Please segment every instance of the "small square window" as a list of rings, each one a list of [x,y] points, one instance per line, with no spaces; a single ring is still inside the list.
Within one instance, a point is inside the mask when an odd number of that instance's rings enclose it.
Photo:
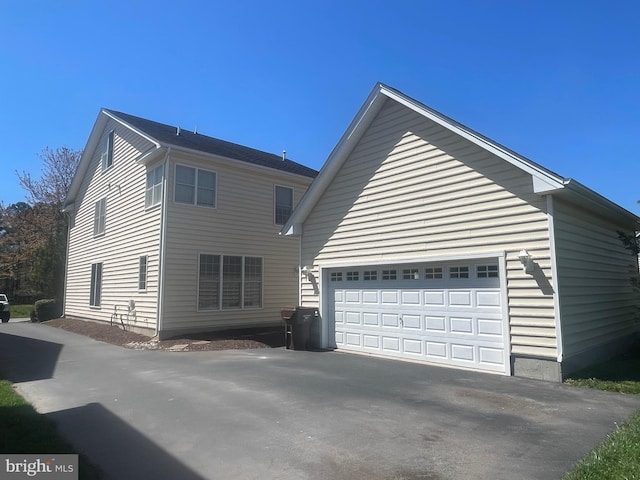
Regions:
[[[499,278],[498,269],[498,265],[477,265],[477,278]]]
[[[425,268],[425,278],[428,279],[442,279],[443,277],[443,271],[442,267],[429,267]]]
[[[397,278],[397,272],[394,268],[389,270],[382,270],[382,279],[385,280],[396,280]]]
[[[334,282],[337,281],[342,281],[342,272],[332,272],[331,274],[330,281]]]
[[[375,271],[365,271],[363,272],[363,276],[365,281],[373,281],[377,280],[377,271],[373,270]]]
[[[357,271],[348,271],[346,274],[346,280],[349,281],[358,281],[359,279],[359,272]]]
[[[460,266],[458,267],[449,267],[449,273],[450,278],[469,278],[469,267],[467,266]]]
[[[416,268],[413,268],[409,269],[403,269],[403,279],[406,280],[418,280],[419,278],[419,270]]]

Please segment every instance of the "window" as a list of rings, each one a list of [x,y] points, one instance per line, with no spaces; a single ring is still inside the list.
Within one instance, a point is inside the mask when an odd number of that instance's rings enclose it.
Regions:
[[[96,263],[91,265],[91,271],[90,294],[90,306],[101,306],[101,293],[102,275],[102,271],[103,263]]]
[[[330,281],[334,282],[337,281],[342,281],[342,272],[332,272],[330,277]]]
[[[161,165],[147,172],[145,203],[145,207],[150,207],[158,204],[161,202],[162,190],[162,186],[164,166]]]
[[[477,265],[477,278],[498,278],[498,265]]]
[[[111,131],[103,140],[101,147],[101,165],[102,171],[106,170],[112,165],[113,161],[113,151],[114,131]]]
[[[139,267],[138,290],[146,290],[147,282],[147,276],[148,256],[139,256]]]
[[[225,256],[219,255],[201,254],[199,261],[198,308],[202,310],[211,310],[249,308],[258,308],[262,306],[263,264],[263,259],[259,257]]]
[[[419,278],[419,270],[416,268],[413,268],[409,269],[403,269],[403,279],[406,280],[418,280]]]
[[[244,286],[243,305],[245,308],[258,307],[262,306],[262,258],[256,257],[245,257],[244,276]]]
[[[106,216],[106,198],[103,198],[95,203],[94,220],[94,235],[99,235],[104,234],[105,230]]]
[[[349,281],[358,281],[359,279],[359,272],[357,271],[348,271],[346,274],[346,280]]]
[[[450,267],[449,270],[450,278],[469,278],[469,267],[467,266],[460,266],[458,267]]]
[[[391,270],[382,270],[382,279],[385,280],[396,280],[397,276],[397,273],[395,269]]]
[[[363,272],[363,276],[365,281],[373,281],[377,280],[377,271],[373,270],[375,271],[365,271]]]
[[[180,165],[176,165],[175,176],[175,188],[174,199],[176,203],[188,204],[215,208],[216,204],[216,173],[211,171],[194,168]]]
[[[242,295],[242,257],[236,256],[225,256],[223,259],[223,279],[222,302],[222,308],[240,308]]]
[[[198,309],[219,309],[220,283],[220,255],[210,255],[200,254],[199,276]]]
[[[426,268],[425,269],[425,279],[442,279],[443,277],[443,271],[442,267],[428,267]]]
[[[278,225],[284,225],[288,220],[293,210],[293,189],[288,187],[276,186],[275,189],[275,223]]]

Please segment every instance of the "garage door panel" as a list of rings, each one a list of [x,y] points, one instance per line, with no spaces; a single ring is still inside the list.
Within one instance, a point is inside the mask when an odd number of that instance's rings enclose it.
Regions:
[[[449,331],[454,334],[473,334],[473,318],[450,317],[449,320],[450,329]]]
[[[402,303],[403,307],[406,306],[420,306],[420,291],[403,291],[401,294]]]
[[[382,352],[400,353],[400,340],[398,337],[382,336]]]
[[[381,293],[381,303],[384,305],[398,305],[399,303],[399,298],[398,291],[394,290],[388,291],[390,290],[383,290]]]
[[[469,362],[474,362],[474,347],[470,345],[451,343],[451,358],[457,360],[461,360]]]
[[[448,291],[448,306],[455,307],[472,307],[472,295],[471,291]]]
[[[413,330],[421,330],[422,328],[421,315],[412,315],[404,314],[402,317],[402,324],[404,329]]]
[[[359,282],[330,282],[328,293],[335,320],[336,344],[339,348],[431,362],[503,373],[508,371],[505,347],[505,325],[499,278],[483,278],[475,275],[482,270],[476,268],[473,261],[456,263],[468,265],[469,278],[454,278],[445,267],[428,269],[426,264],[398,268],[400,278],[384,278],[381,272],[384,267],[361,267],[361,270],[378,270],[377,278]],[[403,278],[403,270],[420,272],[417,278]],[[441,276],[436,278],[425,277],[426,273],[440,272]],[[490,261],[483,260],[479,265],[488,265]],[[346,269],[342,269],[342,278],[346,278]]]
[[[382,316],[382,326],[385,327],[394,327],[398,328],[400,326],[399,315],[397,314],[383,313]]]
[[[379,313],[365,312],[363,314],[363,325],[368,326],[380,326]]]
[[[446,316],[425,316],[425,328],[427,332],[433,332],[446,333]]]
[[[445,307],[445,293],[443,290],[437,291],[439,290],[429,290],[424,292],[424,300],[425,306],[436,307]]]

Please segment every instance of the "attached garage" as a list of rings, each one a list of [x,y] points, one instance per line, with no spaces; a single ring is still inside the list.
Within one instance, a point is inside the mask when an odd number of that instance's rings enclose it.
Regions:
[[[508,361],[505,315],[499,263],[497,258],[479,260],[401,264],[391,265],[333,268],[327,270],[328,287],[327,291],[328,318],[333,320],[328,333],[329,339],[335,339],[334,347],[345,350],[389,356],[411,360],[419,360],[488,371],[507,373]]]
[[[617,233],[640,231],[640,218],[572,179],[564,178],[386,85],[376,85],[280,233],[300,237],[300,305],[319,309],[321,321],[321,347],[497,373],[559,381],[575,370],[614,355],[630,343],[640,324],[638,299],[629,278],[638,274],[638,260],[621,244]]]

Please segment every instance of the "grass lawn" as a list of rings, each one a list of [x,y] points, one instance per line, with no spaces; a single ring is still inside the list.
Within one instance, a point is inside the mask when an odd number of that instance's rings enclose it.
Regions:
[[[10,305],[10,310],[11,318],[30,318],[30,314],[33,309],[33,305],[28,304],[26,305]]]
[[[627,480],[640,479],[640,410],[609,435],[602,444],[592,451],[578,464],[576,468],[566,475],[562,480],[590,480],[623,479]],[[566,380],[567,384],[629,394],[640,394],[640,349],[636,349],[602,364],[578,372]]]
[[[72,454],[77,453],[69,443],[61,438],[54,423],[39,413],[25,400],[15,392],[11,382],[0,380],[0,453],[9,454],[13,453],[24,454]],[[79,461],[79,478],[85,480],[95,480],[100,478],[99,471],[88,463],[81,455]]]

